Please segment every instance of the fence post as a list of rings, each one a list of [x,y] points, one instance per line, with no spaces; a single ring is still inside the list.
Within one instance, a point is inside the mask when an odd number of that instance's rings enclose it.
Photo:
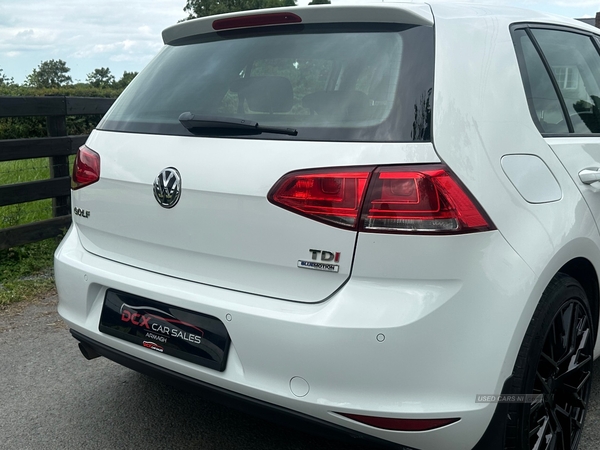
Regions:
[[[75,154],[78,147],[84,144],[88,135],[67,136],[67,115],[75,116],[104,115],[115,99],[100,98],[56,96],[40,97],[12,96],[0,96],[0,117],[45,117],[48,138],[20,139],[0,140],[0,162],[42,158],[48,159],[51,179],[24,182],[0,186],[0,207],[53,198],[53,218],[0,229],[0,250],[18,246],[62,235],[71,222],[69,155]]]
[[[57,116],[46,116],[47,126],[48,137],[67,136],[66,121],[66,110],[65,115]],[[49,158],[50,172],[50,178],[57,178],[69,176],[69,165],[68,156],[55,156]],[[64,196],[53,198],[53,217],[65,216],[70,214],[70,195]]]

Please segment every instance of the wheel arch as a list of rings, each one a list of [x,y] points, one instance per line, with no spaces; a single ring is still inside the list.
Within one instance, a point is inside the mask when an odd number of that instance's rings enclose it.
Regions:
[[[598,275],[594,266],[588,259],[581,257],[573,259],[562,266],[558,272],[568,275],[575,279],[580,283],[587,295],[592,315],[595,338],[597,338],[598,332],[598,328],[600,317],[600,298],[599,300],[600,291]]]

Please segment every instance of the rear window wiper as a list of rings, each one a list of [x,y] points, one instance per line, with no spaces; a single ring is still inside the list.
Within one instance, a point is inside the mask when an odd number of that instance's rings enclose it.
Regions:
[[[179,122],[191,132],[198,135],[206,135],[210,136],[221,135],[248,135],[265,133],[273,133],[295,136],[299,133],[296,129],[279,127],[262,126],[255,122],[243,119],[213,116],[195,115],[190,112],[184,112],[179,117]]]

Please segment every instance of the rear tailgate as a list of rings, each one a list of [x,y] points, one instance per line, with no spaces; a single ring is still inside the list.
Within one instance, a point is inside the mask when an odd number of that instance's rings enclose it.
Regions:
[[[94,254],[153,272],[238,291],[302,302],[319,302],[334,293],[350,277],[356,238],[356,227],[336,227],[296,214],[269,202],[268,193],[279,179],[293,170],[371,165],[439,162],[429,140],[433,75],[433,34],[431,13],[426,5],[385,5],[352,8],[294,8],[292,14],[269,11],[229,15],[186,22],[164,31],[166,46],[119,98],[86,144],[101,157],[100,181],[74,192],[75,221],[85,248]],[[166,169],[179,171],[182,196],[172,208],[162,207],[154,196],[153,182]],[[315,188],[318,195],[334,195],[324,181]],[[272,27],[251,27],[262,20],[284,20]],[[246,28],[215,32],[225,26]],[[252,16],[251,21],[237,19]],[[354,209],[361,205],[358,197]]]
[[[317,302],[329,296],[347,280],[351,270],[357,232],[333,227],[290,212],[269,203],[266,195],[279,178],[288,172],[309,167],[426,162],[439,162],[430,143],[401,144],[285,142],[286,150],[282,152],[282,141],[244,141],[228,139],[143,135],[95,131],[88,141],[88,146],[101,155],[101,178],[99,182],[73,193],[73,207],[90,212],[89,217],[73,216],[83,244],[89,252],[126,264],[155,272],[206,284],[262,295],[303,302]],[[181,198],[175,207],[168,209],[160,206],[153,194],[153,182],[161,171],[169,166],[180,171],[182,187]],[[297,261],[313,261],[311,249],[339,253],[339,272],[300,269]]]

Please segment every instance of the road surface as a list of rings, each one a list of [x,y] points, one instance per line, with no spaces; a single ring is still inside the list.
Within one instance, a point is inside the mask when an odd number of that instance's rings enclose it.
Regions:
[[[36,302],[13,305],[0,313],[0,449],[38,450],[79,449],[101,450],[108,449],[127,449],[262,450],[336,450],[365,450],[363,446],[328,440],[285,428],[206,401],[201,398],[162,384],[103,358],[87,361],[81,355],[74,340],[56,312],[56,296]],[[595,366],[595,377],[591,405],[580,450],[596,450],[600,448],[600,359]]]

